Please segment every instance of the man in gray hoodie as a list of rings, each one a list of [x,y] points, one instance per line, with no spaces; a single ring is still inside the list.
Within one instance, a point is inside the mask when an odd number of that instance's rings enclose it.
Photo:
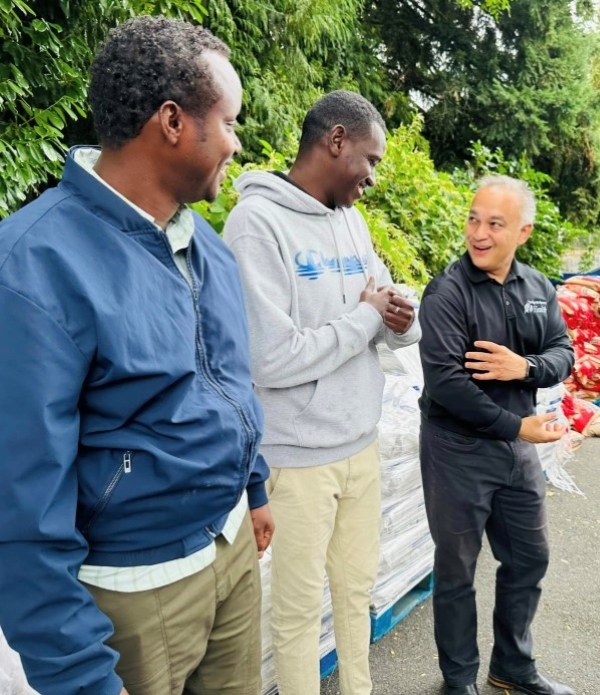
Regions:
[[[271,468],[270,502],[277,529],[272,550],[272,624],[277,681],[280,695],[319,695],[319,643],[321,606],[325,571],[330,581],[342,695],[368,695],[371,691],[368,657],[370,631],[369,595],[378,567],[380,519],[380,475],[376,426],[380,416],[384,379],[374,344],[383,340],[394,350],[418,342],[421,332],[412,306],[393,288],[391,277],[374,250],[366,224],[353,204],[375,180],[374,171],[385,150],[385,123],[374,107],[358,94],[338,90],[320,99],[305,117],[298,155],[289,173],[248,172],[235,183],[242,197],[228,218],[224,235],[240,266],[248,312],[253,380],[265,412],[265,431],[261,451]]]

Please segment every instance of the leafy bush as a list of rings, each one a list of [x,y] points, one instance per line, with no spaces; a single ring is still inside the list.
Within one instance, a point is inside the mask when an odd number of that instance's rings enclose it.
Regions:
[[[450,175],[436,170],[428,152],[427,142],[421,137],[422,120],[417,116],[410,125],[402,126],[393,131],[388,138],[386,153],[377,170],[377,186],[368,190],[366,196],[366,206],[374,215],[377,210],[384,214],[390,228],[391,239],[403,238],[412,252],[403,264],[399,257],[394,260],[387,254],[383,253],[395,274],[406,275],[407,271],[415,283],[422,284],[430,276],[438,273],[463,252],[462,234],[467,206],[470,199],[470,192],[464,187],[458,187]],[[382,242],[378,241],[379,248],[383,248]]]

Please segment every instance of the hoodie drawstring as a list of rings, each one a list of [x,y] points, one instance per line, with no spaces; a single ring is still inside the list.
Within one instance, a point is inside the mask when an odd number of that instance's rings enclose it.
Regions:
[[[343,303],[346,304],[346,296],[345,275],[337,238],[330,214],[328,217],[327,215],[332,233],[337,256],[341,279],[341,287]]]
[[[359,249],[352,231],[352,228],[348,221],[347,216],[346,210],[342,207],[342,212],[350,238],[351,238],[357,258],[360,262],[364,277],[367,284],[369,280],[369,273],[361,257]]]

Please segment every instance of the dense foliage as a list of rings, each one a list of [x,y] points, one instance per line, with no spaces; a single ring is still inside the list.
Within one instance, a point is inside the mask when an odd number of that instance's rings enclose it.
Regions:
[[[561,218],[557,202],[577,220],[593,228],[596,221],[596,153],[598,54],[590,26],[581,24],[585,3],[578,2],[580,16],[549,0],[349,0],[57,0],[0,0],[0,217],[5,216],[58,177],[67,146],[95,140],[86,102],[87,76],[92,55],[111,27],[132,15],[160,13],[206,24],[232,47],[232,59],[245,85],[244,106],[240,119],[240,136],[246,149],[216,202],[200,207],[219,230],[236,197],[230,181],[243,166],[284,169],[288,165],[305,111],[322,92],[337,88],[357,89],[376,104],[394,128],[378,176],[378,184],[358,206],[366,218],[377,246],[398,279],[422,283],[462,251],[462,226],[475,175],[486,169],[507,171],[525,177],[542,195],[538,232],[524,250],[524,257],[552,276],[558,273],[562,252],[575,236],[586,234]],[[483,142],[472,150],[471,139]]]
[[[203,14],[198,3],[186,0],[96,0],[0,0],[0,218],[16,208],[50,178],[59,175],[66,146],[71,144],[69,134],[78,131],[75,121],[88,118],[86,99],[89,66],[96,47],[105,37],[110,27],[136,14],[165,14],[202,20]],[[88,139],[91,130],[89,125],[82,130]]]
[[[385,79],[381,64],[375,57],[375,42],[363,30],[359,20],[364,0],[270,0],[250,0],[242,3],[229,0],[209,0],[205,2],[208,12],[205,24],[231,47],[233,63],[240,74],[245,92],[240,134],[246,149],[244,159],[255,159],[261,150],[260,140],[265,140],[280,149],[289,137],[296,133],[306,111],[322,93],[339,88],[352,89],[379,103],[388,102],[387,109],[393,108],[394,101],[385,94],[383,87]]]
[[[383,59],[394,88],[412,97],[424,115],[424,135],[429,140],[435,165],[449,169],[463,162],[473,141],[479,139],[490,148],[501,148],[508,157],[519,160],[524,153],[531,165],[552,177],[550,192],[564,212],[580,222],[595,224],[600,214],[597,155],[599,143],[600,101],[598,89],[598,44],[591,1],[561,2],[554,0],[513,0],[509,11],[492,16],[478,3],[457,3],[446,0],[381,0],[369,4],[368,22],[379,30],[383,44]]]

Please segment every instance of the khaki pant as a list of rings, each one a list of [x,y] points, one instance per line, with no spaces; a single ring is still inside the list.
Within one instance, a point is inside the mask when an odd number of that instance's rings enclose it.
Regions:
[[[340,687],[342,695],[369,695],[372,687],[369,670],[370,619],[369,614],[370,593],[378,568],[381,508],[380,497],[380,466],[377,442],[354,456],[334,463],[314,467],[273,469],[269,480],[270,504],[276,527],[272,545],[272,626],[276,675],[280,695],[318,695],[320,691],[319,657],[318,653],[324,580],[325,571],[328,575],[332,595],[334,627],[340,674]]]
[[[132,593],[113,592],[86,584],[98,606],[113,622],[116,631],[107,643],[121,655],[116,669],[130,695],[260,695],[261,642],[260,635],[261,590],[256,545],[249,513],[231,547],[221,536],[217,540],[217,555],[213,564],[200,572],[174,583],[154,590]]]

